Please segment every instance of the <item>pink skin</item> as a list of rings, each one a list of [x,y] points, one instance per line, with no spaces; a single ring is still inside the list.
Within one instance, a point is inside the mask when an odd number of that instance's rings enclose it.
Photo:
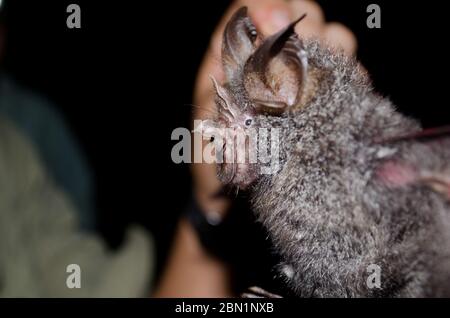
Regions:
[[[404,164],[392,161],[388,161],[381,166],[377,171],[377,176],[387,185],[393,187],[401,187],[415,182],[419,179],[419,175],[415,169],[411,166]]]
[[[420,171],[410,164],[393,161],[388,161],[381,166],[376,172],[377,177],[387,186],[393,188],[404,187],[409,185],[421,183],[442,194],[450,200],[450,179],[446,178],[446,174],[427,171]]]

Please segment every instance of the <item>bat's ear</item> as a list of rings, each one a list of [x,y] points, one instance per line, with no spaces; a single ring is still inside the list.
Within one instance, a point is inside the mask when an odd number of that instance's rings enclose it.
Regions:
[[[247,14],[247,7],[242,7],[236,11],[226,26],[223,36],[222,49],[222,58],[224,70],[228,81],[233,80],[255,49],[255,44],[258,34],[255,27]]]
[[[267,38],[248,60],[244,69],[244,86],[250,98],[259,111],[267,112],[273,114],[281,114],[299,103],[306,80],[307,64],[307,57],[302,42],[298,37],[294,29],[295,25],[307,15],[304,15],[277,33]]]

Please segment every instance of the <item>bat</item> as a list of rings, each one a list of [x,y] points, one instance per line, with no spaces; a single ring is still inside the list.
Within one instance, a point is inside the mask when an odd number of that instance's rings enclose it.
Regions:
[[[223,35],[222,60],[226,81],[220,84],[213,80],[216,96],[217,115],[205,122],[203,129],[224,128],[233,131],[279,130],[279,169],[272,174],[261,173],[263,166],[258,162],[236,162],[236,153],[249,145],[245,142],[227,148],[229,139],[219,149],[224,157],[218,168],[218,174],[223,183],[247,191],[255,214],[269,233],[272,244],[283,260],[277,268],[289,290],[298,297],[433,297],[450,296],[450,140],[448,127],[430,131],[423,130],[418,122],[397,112],[391,102],[374,91],[368,75],[355,59],[325,47],[315,40],[304,41],[296,35],[293,27],[306,16],[301,17],[280,31],[266,38],[259,34],[243,7],[236,12],[227,24]],[[380,268],[380,285],[375,287],[368,283],[368,269],[373,264]],[[235,138],[233,133],[226,138]]]

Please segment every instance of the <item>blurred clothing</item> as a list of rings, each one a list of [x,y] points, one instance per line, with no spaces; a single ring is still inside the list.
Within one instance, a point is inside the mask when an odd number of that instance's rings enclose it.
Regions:
[[[93,184],[91,171],[75,139],[72,135],[63,119],[53,106],[46,100],[19,86],[6,76],[0,74],[0,114],[10,119],[19,130],[23,132],[33,144],[45,166],[48,172],[61,189],[65,191],[76,207],[79,214],[80,224],[83,229],[93,229],[95,224]]]
[[[127,240],[122,248],[116,252],[108,251],[99,237],[78,231],[77,216],[70,201],[47,174],[32,146],[9,121],[0,116],[0,297],[140,297],[149,295],[148,289],[153,269],[153,243],[148,233],[139,228],[131,229]],[[81,289],[69,289],[65,282],[70,273],[65,272],[69,264],[78,264],[81,268]]]

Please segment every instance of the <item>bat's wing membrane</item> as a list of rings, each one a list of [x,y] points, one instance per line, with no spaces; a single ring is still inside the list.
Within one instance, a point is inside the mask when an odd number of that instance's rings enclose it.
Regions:
[[[393,144],[399,144],[401,150],[401,154],[391,159],[387,159],[381,163],[376,172],[377,177],[388,186],[393,187],[402,187],[417,184],[422,184],[443,195],[450,201],[450,126],[437,128],[427,129],[414,134],[406,135],[383,140],[378,142],[386,145]]]

